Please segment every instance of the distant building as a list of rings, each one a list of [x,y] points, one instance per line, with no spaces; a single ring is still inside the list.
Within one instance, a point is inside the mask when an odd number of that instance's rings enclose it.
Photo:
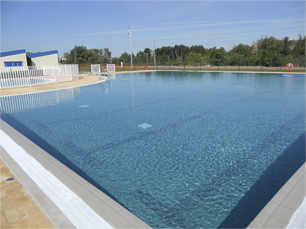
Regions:
[[[59,61],[66,61],[68,59],[65,57],[59,57]]]
[[[31,54],[27,54],[28,64],[28,66],[51,66],[58,65],[58,51],[56,50],[52,51],[42,52]]]
[[[0,52],[0,67],[12,67],[25,66],[23,67],[32,66],[51,66],[58,65],[58,51],[56,50],[44,52],[35,53],[31,54],[26,54],[26,49],[21,49],[23,50],[19,50],[4,52]]]
[[[8,67],[23,66],[27,66],[27,60],[26,51],[24,48],[23,50],[19,50],[6,52],[1,52],[0,55],[0,67]]]

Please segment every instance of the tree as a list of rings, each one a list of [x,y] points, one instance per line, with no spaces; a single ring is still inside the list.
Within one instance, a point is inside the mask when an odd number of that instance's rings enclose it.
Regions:
[[[244,45],[240,43],[238,46],[234,46],[233,49],[228,52],[228,64],[231,65],[238,65],[240,66],[251,65],[250,62],[251,57],[254,55],[253,50],[255,49],[257,53],[257,51],[254,45],[253,46],[245,45]],[[254,62],[254,61],[255,60],[251,61]]]
[[[207,54],[207,50],[205,49],[203,45],[193,45],[195,46],[191,46],[189,49],[189,52],[193,52],[200,53],[203,55]]]
[[[189,52],[186,59],[187,59],[187,61],[193,64],[197,64],[201,62],[203,62],[203,58],[201,53],[197,53],[192,51],[190,52]]]
[[[168,60],[168,56],[166,55],[158,55],[157,58],[157,63],[161,65],[164,65]]]
[[[222,47],[219,49],[213,49],[210,56],[210,62],[213,66],[214,65],[218,66],[225,65],[226,59],[226,52],[224,48]]]
[[[88,51],[86,47],[84,46],[74,46],[74,47],[69,53],[65,53],[67,60],[66,59],[67,64],[72,64],[76,62],[78,64],[86,64],[88,60]]]
[[[130,64],[131,56],[131,55],[126,52],[125,52],[122,54],[121,55],[118,60],[121,62],[123,62],[125,64]],[[134,58],[134,53],[133,55],[133,60]]]
[[[289,37],[286,36],[283,41],[282,50],[281,49],[281,54],[285,56],[289,55],[290,51],[289,42]]]
[[[141,51],[139,51],[136,56],[134,62],[140,64],[146,63],[147,61],[147,57],[146,53],[145,53]]]
[[[290,40],[287,36],[280,40],[272,36],[266,36],[256,40],[251,46],[242,44],[235,46],[228,53],[222,48],[217,49],[216,47],[208,49],[201,45],[194,45],[190,47],[182,45],[165,46],[155,49],[156,59],[159,64],[169,64],[170,61],[179,63],[187,61],[194,64],[205,62],[215,65],[243,65],[254,66],[258,65],[269,66],[283,66],[289,59],[296,66],[305,66],[305,36],[299,34],[297,40]],[[87,50],[87,48],[83,46],[74,46],[74,48],[68,52],[64,52],[64,56],[68,59],[65,63],[69,64],[76,63],[80,64],[89,62],[102,63],[111,63],[111,53],[108,48],[100,49],[95,48]],[[151,49],[145,47],[144,51],[139,51],[135,57],[133,53],[133,56],[135,63],[144,63],[153,62],[153,53]],[[117,61],[122,61],[129,64],[130,59],[130,55],[124,52]]]
[[[104,50],[103,54],[104,58],[109,59],[111,58],[111,53],[108,48],[104,48]]]
[[[166,55],[167,57],[167,61],[170,61],[171,51],[171,47],[169,46],[165,47],[164,45],[162,48],[157,48],[155,51],[157,59],[159,55]]]
[[[264,49],[262,49],[259,54],[260,56],[260,65],[268,67],[272,65],[272,59],[270,56],[269,58],[268,51]]]
[[[87,51],[88,53],[88,64],[99,64],[99,59],[101,59],[100,55],[98,54],[98,50],[96,49],[91,49]]]
[[[152,54],[152,50],[148,48],[146,48],[146,50],[145,48],[143,52],[146,56],[146,58],[147,62],[151,61]]]
[[[256,54],[253,54],[250,58],[249,56],[248,62],[248,66],[255,66],[259,65],[260,61],[259,60],[259,56],[257,52]]]
[[[186,60],[186,58],[189,52],[189,47],[188,46],[180,45],[179,48],[179,50],[182,61]]]

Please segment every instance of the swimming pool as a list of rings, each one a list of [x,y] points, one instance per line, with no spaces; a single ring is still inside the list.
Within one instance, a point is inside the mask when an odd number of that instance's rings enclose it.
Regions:
[[[70,89],[57,91],[58,96],[42,96],[25,98],[28,103],[43,103],[40,98],[49,98],[45,104],[38,106],[34,109],[12,110],[2,107],[1,118],[65,164],[71,167],[83,177],[89,177],[94,184],[106,192],[144,221],[154,228],[187,227],[246,227],[272,196],[305,160],[305,148],[299,147],[305,132],[305,77],[287,78],[277,74],[154,72],[117,75],[115,80],[83,87],[71,96]],[[15,96],[1,98],[1,104],[9,104],[6,100],[19,101]],[[54,98],[55,102],[50,102],[50,98]]]

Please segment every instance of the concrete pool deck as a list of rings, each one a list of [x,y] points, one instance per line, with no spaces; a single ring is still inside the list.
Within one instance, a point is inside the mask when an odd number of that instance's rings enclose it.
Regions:
[[[90,207],[115,228],[151,228],[146,224],[112,199],[69,169],[3,121],[0,119],[0,128],[28,153],[64,184],[81,198]],[[9,188],[15,189],[16,183],[11,182],[7,182],[5,178],[11,176],[10,172],[19,181],[30,197],[33,200],[31,204],[25,197],[21,198],[17,191],[10,193],[11,201],[18,200],[17,206],[23,208],[22,202],[27,203],[26,207],[33,206],[33,209],[38,207],[41,210],[28,210],[18,216],[11,217],[2,200],[1,203],[1,228],[14,228],[18,227],[47,228],[53,227],[60,228],[74,228],[74,226],[67,218],[38,187],[27,175],[4,149],[0,147],[1,158],[5,164],[1,163],[1,181],[7,185],[13,185]],[[300,205],[305,197],[305,163],[280,190],[253,221],[248,228],[285,228],[296,210]],[[32,88],[22,88],[4,89],[0,90],[0,95],[10,95],[57,89],[94,83],[102,80],[95,76],[80,75],[80,80],[70,82],[31,87]],[[33,219],[39,215],[42,221],[38,227],[38,221]],[[4,186],[1,185],[1,198],[7,198],[3,194]],[[46,217],[42,220],[41,214],[42,212]],[[6,168],[11,170],[7,172]],[[19,220],[15,218],[20,216]],[[32,221],[32,225],[28,224]],[[32,219],[27,221],[27,218]]]

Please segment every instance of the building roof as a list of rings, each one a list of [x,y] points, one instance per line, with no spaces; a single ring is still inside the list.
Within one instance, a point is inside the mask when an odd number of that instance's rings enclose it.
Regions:
[[[25,53],[26,53],[26,50],[24,49],[20,50],[19,50],[4,52],[0,52],[0,57],[2,57],[14,55]]]
[[[57,54],[58,54],[58,51],[57,50],[53,50],[53,51],[42,52],[30,54],[27,54],[27,57],[30,58],[34,58],[48,55]]]

